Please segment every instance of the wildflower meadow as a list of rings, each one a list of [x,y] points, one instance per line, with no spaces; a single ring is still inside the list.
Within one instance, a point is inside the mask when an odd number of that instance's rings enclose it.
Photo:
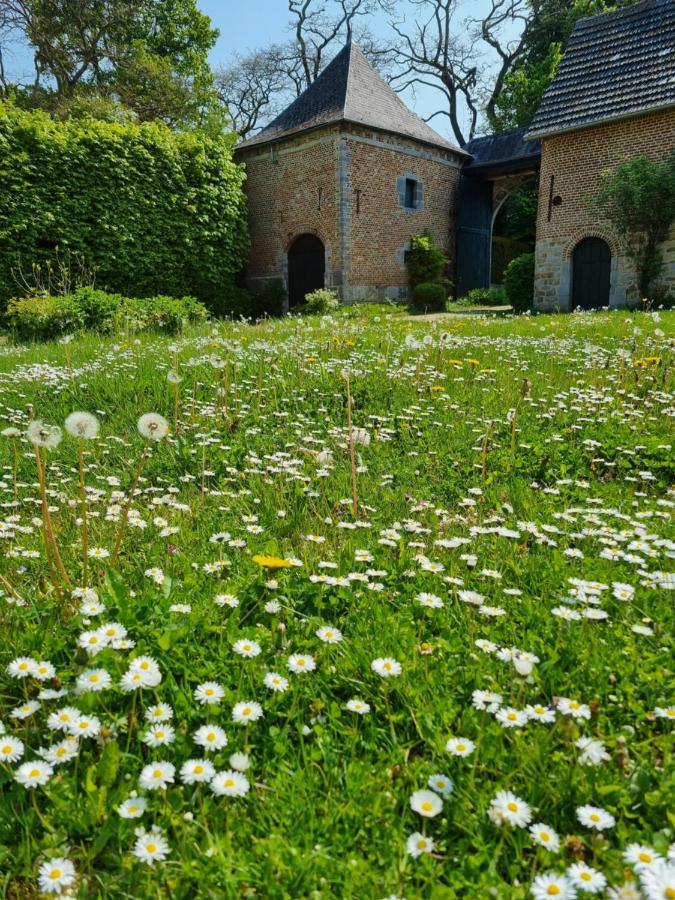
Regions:
[[[352,309],[326,316],[196,327],[177,337],[87,336],[45,345],[0,346],[0,897],[56,895],[84,898],[453,898],[667,900],[675,899],[674,618],[673,313],[625,312],[496,318],[411,318],[387,308]]]

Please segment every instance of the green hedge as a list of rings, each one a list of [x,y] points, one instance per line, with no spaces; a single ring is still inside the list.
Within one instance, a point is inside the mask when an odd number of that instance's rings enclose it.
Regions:
[[[6,326],[21,340],[48,340],[83,330],[96,331],[101,333],[120,332],[160,331],[172,334],[179,332],[185,324],[196,324],[206,321],[208,315],[205,306],[193,297],[158,296],[147,298],[130,298],[89,288],[82,288],[69,295],[49,296],[33,296],[10,300],[4,316]]]
[[[232,162],[230,138],[213,138],[197,132],[175,133],[160,123],[122,124],[91,120],[54,121],[42,111],[20,111],[9,103],[0,103],[0,307],[18,293],[17,273],[31,273],[33,265],[57,267],[65,259],[78,257],[95,270],[98,287],[132,297],[162,294],[177,296],[194,294],[216,311],[222,311],[235,274],[242,268],[248,247],[243,170]]]
[[[503,277],[503,287],[508,301],[513,307],[516,312],[524,312],[530,310],[533,304],[535,265],[535,253],[526,253],[515,258],[508,264]]]
[[[415,286],[413,290],[413,306],[417,311],[428,312],[444,311],[446,307],[448,292],[446,287],[443,283],[429,282],[423,282]]]

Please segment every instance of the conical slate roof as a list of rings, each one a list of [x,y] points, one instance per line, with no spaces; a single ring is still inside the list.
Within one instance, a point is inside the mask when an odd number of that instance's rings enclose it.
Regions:
[[[468,155],[440,136],[405,105],[399,97],[380,77],[354,42],[349,42],[304,93],[257,135],[239,144],[238,149],[274,142],[304,131],[340,122],[348,122],[408,137],[428,145],[452,150],[463,155]]]

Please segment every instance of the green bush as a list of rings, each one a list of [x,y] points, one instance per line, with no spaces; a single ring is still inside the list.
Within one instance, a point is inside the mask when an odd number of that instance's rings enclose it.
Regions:
[[[447,300],[447,288],[443,283],[427,282],[416,285],[413,291],[413,307],[419,311],[428,312],[445,311]]]
[[[534,286],[535,258],[534,253],[526,253],[515,258],[509,263],[504,273],[503,282],[503,287],[508,301],[513,307],[516,312],[524,312],[532,309]]]
[[[10,300],[4,318],[9,327],[20,340],[48,340],[81,330],[88,330],[103,333],[118,331],[134,332],[147,331],[159,331],[172,334],[178,333],[185,324],[196,324],[206,321],[208,314],[206,308],[201,302],[192,297],[181,297],[159,296],[147,298],[128,298],[85,287],[69,295],[39,295]]]
[[[14,294],[21,276],[34,288],[60,294],[45,272],[58,269],[64,260],[83,260],[96,277],[96,283],[107,292],[139,297],[161,294],[180,297],[192,293],[208,304],[215,304],[243,265],[248,247],[243,169],[233,162],[229,136],[211,137],[199,132],[174,132],[160,123],[105,122],[89,118],[54,121],[44,112],[19,110],[10,103],[0,101],[0,310]]]
[[[314,291],[306,295],[304,304],[301,308],[300,313],[310,315],[314,314],[321,315],[337,311],[340,306],[340,302],[337,293],[331,289],[322,288]]]
[[[474,288],[467,293],[461,300],[462,302],[479,306],[497,306],[504,305],[508,302],[503,288]]]
[[[423,234],[413,237],[411,241],[411,248],[406,254],[405,259],[410,287],[414,289],[417,285],[441,281],[448,264],[448,259],[444,252],[438,247],[432,234],[425,231]]]
[[[278,317],[283,315],[287,297],[286,290],[282,279],[273,279],[265,283],[263,287],[252,293],[251,317],[255,319],[267,317]]]

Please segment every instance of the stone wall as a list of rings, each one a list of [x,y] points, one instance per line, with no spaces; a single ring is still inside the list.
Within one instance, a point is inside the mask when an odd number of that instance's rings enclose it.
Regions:
[[[648,156],[655,159],[665,158],[675,148],[675,111],[673,109],[543,138],[537,228],[535,287],[535,307],[542,310],[569,310],[572,305],[572,254],[577,244],[586,237],[600,237],[609,244],[612,254],[610,282],[610,307],[621,307],[639,300],[634,269],[608,223],[602,220],[592,208],[591,201],[597,192],[601,173],[637,156]],[[667,266],[661,280],[664,286],[675,288],[675,228],[663,248]],[[560,197],[559,205],[549,203],[552,197]]]

